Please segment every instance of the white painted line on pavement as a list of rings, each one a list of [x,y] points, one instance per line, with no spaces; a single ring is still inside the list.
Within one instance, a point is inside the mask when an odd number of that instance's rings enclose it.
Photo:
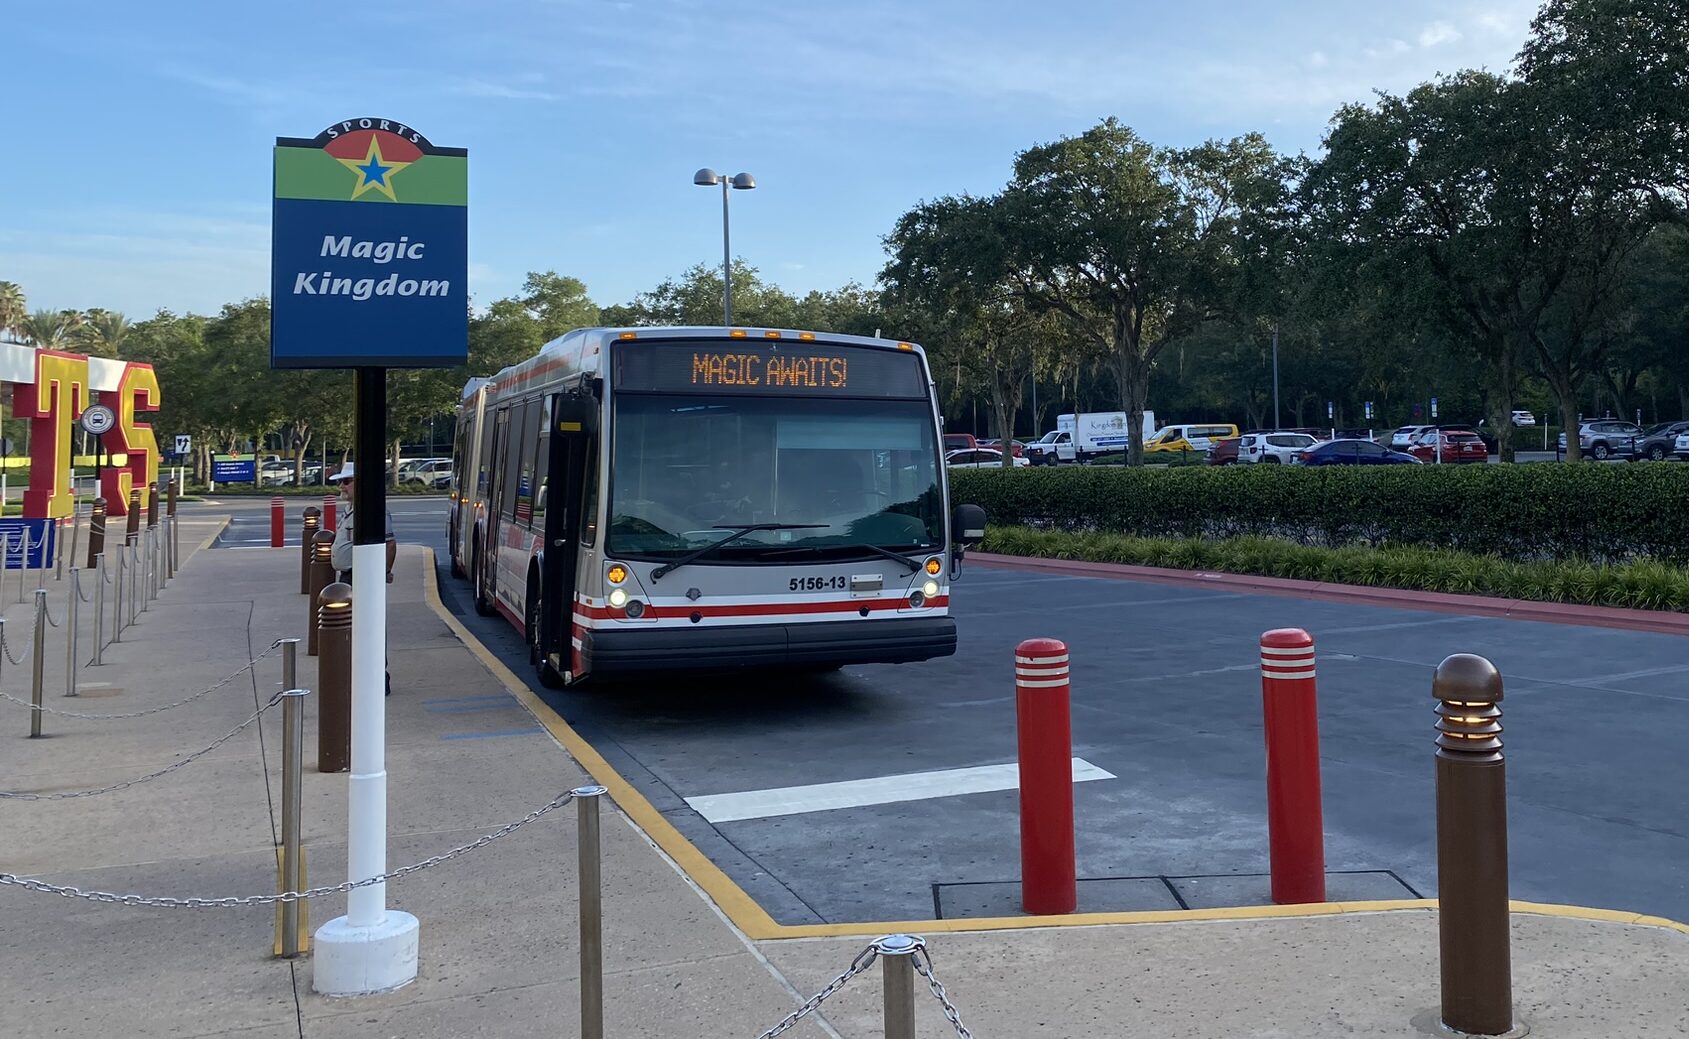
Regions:
[[[1018,789],[1018,766],[1013,763],[888,776],[849,781],[700,796],[684,798],[689,806],[712,823],[782,816],[1013,789]],[[1114,779],[1114,775],[1076,756],[1072,761],[1074,782]]]

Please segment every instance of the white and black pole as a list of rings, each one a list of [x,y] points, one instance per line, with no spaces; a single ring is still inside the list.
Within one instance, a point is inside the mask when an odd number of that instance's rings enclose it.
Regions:
[[[358,603],[353,615],[351,765],[348,786],[348,880],[354,882],[386,873],[387,777],[385,766],[386,555],[386,517],[384,468],[385,414],[385,367],[355,368],[355,466],[361,468],[354,481],[352,575]],[[413,914],[386,907],[384,881],[349,891],[346,915],[329,921],[316,931],[313,988],[320,993],[334,996],[388,991],[413,981],[418,973],[419,921]]]

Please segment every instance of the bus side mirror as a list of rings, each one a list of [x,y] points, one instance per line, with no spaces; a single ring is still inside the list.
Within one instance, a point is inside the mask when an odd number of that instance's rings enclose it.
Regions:
[[[952,520],[952,534],[955,541],[969,548],[978,546],[984,540],[987,517],[983,508],[973,504],[963,504],[955,508]]]

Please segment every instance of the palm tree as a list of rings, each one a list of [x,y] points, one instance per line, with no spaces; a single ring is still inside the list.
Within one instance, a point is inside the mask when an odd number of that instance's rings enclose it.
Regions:
[[[99,357],[117,358],[132,325],[122,313],[91,308],[86,314],[84,322],[75,332],[75,340],[87,352]]]
[[[26,316],[25,298],[21,287],[14,282],[0,281],[0,333],[21,334],[20,326]]]
[[[36,309],[20,322],[18,330],[24,340],[41,349],[61,349],[72,345],[72,334],[81,322],[81,315],[75,311]]]

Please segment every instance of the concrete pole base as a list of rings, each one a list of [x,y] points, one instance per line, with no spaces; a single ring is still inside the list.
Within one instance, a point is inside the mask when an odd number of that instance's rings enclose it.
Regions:
[[[399,988],[415,980],[418,970],[419,920],[409,913],[388,908],[381,923],[367,927],[353,926],[346,915],[330,920],[314,932],[312,990],[324,996],[350,996],[382,993]]]

